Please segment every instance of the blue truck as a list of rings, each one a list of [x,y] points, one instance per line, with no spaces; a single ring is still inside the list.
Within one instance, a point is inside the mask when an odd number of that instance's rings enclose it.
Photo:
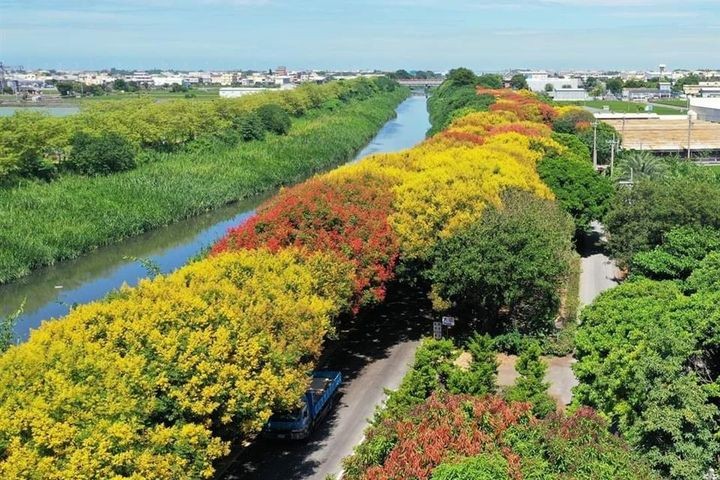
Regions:
[[[272,416],[263,430],[263,435],[268,438],[283,439],[305,439],[311,434],[316,425],[320,423],[331,409],[342,380],[341,372],[334,371],[314,371],[312,375],[310,386],[303,397],[301,407],[291,412],[279,413]]]

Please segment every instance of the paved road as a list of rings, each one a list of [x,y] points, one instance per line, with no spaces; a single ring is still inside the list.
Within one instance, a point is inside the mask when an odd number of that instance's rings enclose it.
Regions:
[[[419,292],[406,292],[403,297],[398,293],[392,294],[384,304],[346,324],[340,332],[340,339],[327,346],[325,357],[320,362],[320,368],[341,370],[345,379],[337,405],[329,417],[315,433],[309,442],[275,442],[260,440],[237,456],[223,478],[227,480],[238,479],[288,480],[293,479],[323,480],[329,475],[341,473],[341,459],[351,453],[354,446],[361,442],[365,428],[375,409],[385,400],[385,388],[396,389],[412,362],[420,337],[430,332],[431,322],[428,318],[430,308],[425,297]]]
[[[603,250],[604,235],[603,226],[594,222],[592,234],[587,237],[581,246],[580,301],[581,306],[590,304],[602,292],[617,285],[617,268],[612,260],[606,256]]]
[[[581,259],[580,294],[581,306],[590,304],[602,291],[614,287],[617,283],[616,277],[617,269],[613,261],[605,255],[603,250],[604,234],[601,224],[594,224],[592,233],[586,237],[580,247]],[[572,389],[578,382],[571,368],[575,361],[571,355],[563,357],[543,357],[549,366],[545,379],[550,385],[548,392],[556,401],[560,409],[570,403],[572,398]],[[498,372],[498,385],[503,388],[513,385],[518,375],[515,369],[516,356],[500,354],[498,358],[499,365]]]

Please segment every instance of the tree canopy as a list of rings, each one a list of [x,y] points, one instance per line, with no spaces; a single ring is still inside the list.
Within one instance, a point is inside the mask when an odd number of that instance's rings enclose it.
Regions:
[[[427,275],[434,286],[434,293],[471,317],[478,317],[482,326],[492,331],[501,331],[509,328],[529,333],[551,329],[559,303],[559,290],[568,272],[571,250],[571,239],[574,228],[572,221],[554,202],[538,198],[528,193],[512,191],[503,194],[503,208],[489,207],[479,220],[438,244],[432,255],[432,267]]]

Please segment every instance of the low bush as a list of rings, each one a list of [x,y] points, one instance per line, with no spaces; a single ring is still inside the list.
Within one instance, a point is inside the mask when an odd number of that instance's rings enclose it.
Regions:
[[[279,105],[273,104],[267,104],[260,107],[256,112],[262,122],[264,127],[266,130],[279,135],[284,135],[288,133],[292,124],[291,118]]]
[[[114,133],[102,134],[98,136],[93,136],[83,132],[78,132],[72,140],[72,149],[68,159],[63,164],[70,172],[86,175],[104,175],[133,169],[136,165],[136,156],[132,145],[122,137]]]

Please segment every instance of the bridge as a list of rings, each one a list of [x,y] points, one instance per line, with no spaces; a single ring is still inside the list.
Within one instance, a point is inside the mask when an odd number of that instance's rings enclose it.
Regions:
[[[398,84],[412,88],[430,88],[439,86],[445,80],[441,79],[404,79],[398,80]]]

